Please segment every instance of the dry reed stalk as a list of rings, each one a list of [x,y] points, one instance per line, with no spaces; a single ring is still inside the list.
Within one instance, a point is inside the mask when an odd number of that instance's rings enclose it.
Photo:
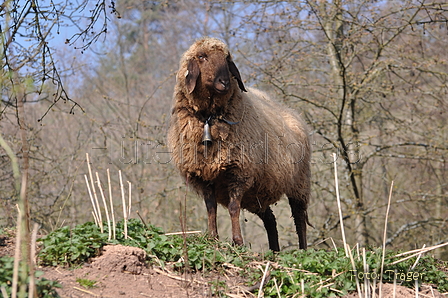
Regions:
[[[404,258],[397,261],[392,262],[390,265],[393,265],[401,262],[418,255],[443,247],[448,245],[448,242],[426,248],[413,250],[395,255],[394,258],[397,257],[409,254],[413,254],[409,256]]]
[[[281,298],[280,293],[280,288],[279,288],[275,277],[274,279],[273,279],[276,290],[278,297],[279,298]]]
[[[174,235],[190,234],[195,234],[203,232],[201,231],[197,230],[199,231],[193,231],[177,232],[166,233],[164,234],[165,236]]]
[[[131,183],[130,181],[127,181],[128,185],[129,192],[128,203],[128,217],[130,217],[131,211],[132,199],[131,192],[132,188]]]
[[[99,226],[99,224],[96,217],[95,213],[92,211],[91,212],[94,219],[96,227],[97,226]]]
[[[379,298],[383,297],[382,296],[382,281],[384,269],[385,249],[386,243],[387,229],[388,219],[390,208],[391,198],[393,189],[394,181],[393,182],[392,180],[389,194],[385,220],[383,236],[382,253],[382,257],[380,270],[380,274],[379,293]]]
[[[95,184],[94,182],[90,164],[89,156],[87,152],[86,154],[86,159],[88,167],[90,181],[92,190],[96,205],[97,209],[97,213],[100,227],[101,233],[103,233],[103,226],[102,217],[100,209],[100,207],[98,199],[96,192]]]
[[[3,298],[8,298],[8,293],[7,295],[6,289],[3,285],[2,287],[1,285],[0,290],[3,296]]]
[[[101,184],[98,172],[95,172],[97,180],[98,188],[100,192],[102,199],[104,205],[107,222],[108,228],[108,240],[111,240],[111,227],[109,214],[107,205],[103,190]]]
[[[367,274],[369,271],[369,267],[366,261],[366,251],[364,246],[362,249],[363,266],[365,275],[365,276],[369,276]],[[368,278],[364,278],[364,293],[365,298],[369,298],[370,296],[370,282]]]
[[[321,240],[314,244],[313,245],[317,247],[318,245],[327,241],[328,240],[330,240],[332,243],[333,247],[335,250],[335,252],[339,251],[337,249],[337,247],[332,237],[328,237],[330,238],[326,238],[322,240]]]
[[[301,287],[302,295],[305,295],[305,290],[304,279],[301,279]]]
[[[259,289],[258,294],[258,298],[262,297],[264,296],[264,292],[262,290],[266,281],[266,277],[268,272],[268,267],[269,269],[270,262],[268,261],[265,268],[261,283]]]
[[[116,239],[116,225],[115,220],[113,203],[112,196],[112,190],[110,178],[110,172],[108,168],[107,170],[108,186],[109,192],[109,196],[111,212],[112,220],[112,235],[113,239]]]
[[[423,252],[419,254],[418,254],[417,258],[413,265],[411,267],[409,271],[412,271],[415,267],[420,259],[423,253]],[[426,244],[424,244],[422,248],[422,251],[426,246]]]
[[[342,237],[343,238],[343,242],[346,255],[346,257],[349,257],[349,253],[347,250],[347,245],[346,240],[344,227],[343,222],[342,210],[340,200],[338,184],[337,165],[336,161],[337,161],[336,153],[333,153],[334,163],[335,186],[336,195],[340,221]]]
[[[86,183],[86,184],[91,202],[93,209],[93,214],[94,220],[97,226],[99,225],[99,221],[98,214],[94,200],[90,187],[89,182],[87,176],[88,175],[84,175]]]
[[[19,271],[20,256],[21,238],[21,225],[22,223],[20,219],[21,219],[21,211],[18,206],[17,204],[16,206],[18,210],[17,220],[16,237],[16,242],[14,258],[13,276],[12,285],[12,289],[11,298],[16,298],[17,296],[18,277]]]
[[[418,283],[418,279],[415,279],[415,297],[418,298],[419,298],[419,290]]]
[[[393,298],[396,298],[397,280],[396,277],[396,272],[397,272],[395,268],[394,273],[395,273],[394,275],[393,290]]]
[[[34,298],[35,293],[37,298],[36,286],[35,281],[35,267],[36,245],[37,233],[39,229],[39,225],[36,223],[34,223],[31,237],[30,258],[29,283],[29,285],[28,298]]]
[[[122,177],[121,170],[119,170],[119,176],[120,184],[122,199],[123,210],[124,220],[124,229],[125,239],[129,238],[128,237],[127,224],[127,213],[126,206],[125,195],[124,190]]]
[[[357,272],[354,260],[349,246],[347,244],[346,251],[350,252],[349,253],[349,255],[351,263],[353,270],[355,273],[355,277],[357,289],[358,294],[359,298],[362,298],[362,292],[361,290],[359,281]]]

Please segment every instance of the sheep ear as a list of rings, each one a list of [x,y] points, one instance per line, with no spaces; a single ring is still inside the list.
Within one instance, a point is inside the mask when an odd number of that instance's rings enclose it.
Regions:
[[[200,73],[200,69],[198,63],[195,59],[191,59],[188,64],[187,68],[186,79],[186,86],[189,94],[190,94],[194,91],[196,84],[198,78]]]
[[[228,61],[228,63],[229,69],[232,75],[237,79],[238,85],[241,90],[245,92],[247,92],[243,83],[238,69],[234,63],[233,61]]]

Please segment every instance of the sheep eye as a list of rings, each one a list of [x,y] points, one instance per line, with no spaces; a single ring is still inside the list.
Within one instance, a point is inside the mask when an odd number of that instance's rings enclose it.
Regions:
[[[198,57],[198,59],[202,60],[206,60],[207,56],[204,54],[199,54]]]

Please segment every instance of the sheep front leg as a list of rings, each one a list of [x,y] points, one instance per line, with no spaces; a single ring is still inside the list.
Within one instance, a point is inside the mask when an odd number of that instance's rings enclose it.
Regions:
[[[204,199],[206,206],[208,214],[208,231],[212,237],[218,239],[217,220],[217,203],[213,188],[211,187],[204,192]]]
[[[234,244],[239,245],[243,245],[243,240],[239,219],[240,215],[242,195],[238,189],[233,189],[235,190],[230,191],[230,202],[228,206],[228,210],[231,218],[232,232],[232,236]]]

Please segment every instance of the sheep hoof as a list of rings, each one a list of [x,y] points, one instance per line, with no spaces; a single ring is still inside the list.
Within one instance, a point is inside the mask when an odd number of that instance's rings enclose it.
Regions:
[[[244,243],[242,238],[238,238],[234,237],[233,240],[234,245],[241,246],[243,246]]]

